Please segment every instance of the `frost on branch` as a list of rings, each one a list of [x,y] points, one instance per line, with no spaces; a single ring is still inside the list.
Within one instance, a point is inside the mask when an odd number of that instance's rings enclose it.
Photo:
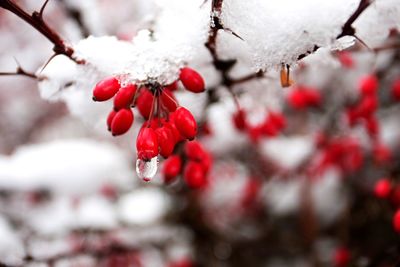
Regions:
[[[311,53],[318,47],[328,47],[336,46],[336,37],[342,32],[342,27],[356,9],[360,2],[359,0],[322,1],[315,0],[297,1],[288,0],[278,1],[262,1],[252,0],[248,1],[232,0],[223,2],[222,19],[224,26],[230,29],[244,39],[241,50],[249,49],[253,59],[253,69],[267,69],[278,66],[282,63],[291,64],[296,63],[299,56]],[[398,27],[399,8],[395,1],[377,0],[372,3],[360,17],[361,22],[356,21],[356,34],[360,33],[361,37],[367,36],[371,37],[379,33],[379,42],[387,37],[389,30],[394,27]],[[367,44],[370,39],[366,39]]]

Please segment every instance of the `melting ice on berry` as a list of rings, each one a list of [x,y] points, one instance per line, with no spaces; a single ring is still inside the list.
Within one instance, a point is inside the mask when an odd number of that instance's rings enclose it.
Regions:
[[[136,164],[136,171],[140,179],[142,179],[145,181],[150,181],[155,175],[157,171],[158,165],[158,159],[157,157],[153,157],[150,161],[148,161],[141,159],[138,158]]]

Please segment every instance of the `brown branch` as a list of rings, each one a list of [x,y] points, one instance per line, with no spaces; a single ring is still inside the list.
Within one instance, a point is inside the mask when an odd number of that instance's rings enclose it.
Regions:
[[[358,18],[366,9],[372,2],[371,0],[361,0],[358,7],[345,23],[342,28],[342,32],[335,38],[338,39],[345,36],[354,36],[355,34],[355,30],[352,25]]]
[[[22,68],[18,61],[15,59],[17,66],[17,68],[15,72],[0,72],[0,76],[9,76],[18,75],[28,77],[40,81],[44,79],[47,79],[43,76],[38,77],[35,73],[29,72]]]
[[[78,59],[73,56],[74,51],[72,47],[65,43],[65,41],[61,38],[59,34],[49,27],[43,19],[43,12],[49,0],[46,0],[39,12],[35,11],[31,15],[22,9],[18,4],[11,0],[0,0],[0,7],[9,11],[13,13],[33,27],[50,41],[54,44],[53,50],[57,56],[60,54],[67,56],[78,64],[84,64],[84,61]]]

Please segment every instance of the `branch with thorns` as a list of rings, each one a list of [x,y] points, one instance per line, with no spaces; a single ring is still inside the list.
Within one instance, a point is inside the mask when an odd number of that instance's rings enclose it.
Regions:
[[[43,16],[44,10],[50,0],[46,0],[42,6],[39,12],[35,11],[30,15],[18,5],[15,1],[9,0],[0,0],[0,7],[11,12],[16,15],[34,28],[54,44],[53,50],[54,54],[49,60],[46,64],[47,65],[49,61],[57,55],[64,55],[66,56],[78,64],[84,64],[85,62],[79,59],[74,56],[74,49],[64,41],[56,31],[55,31],[44,21]]]

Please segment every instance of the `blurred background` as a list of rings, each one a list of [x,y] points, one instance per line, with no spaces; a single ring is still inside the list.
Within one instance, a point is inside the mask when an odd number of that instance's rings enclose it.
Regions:
[[[37,79],[21,75],[0,75],[0,266],[147,266],[151,267],[238,266],[399,266],[400,262],[400,162],[400,34],[394,27],[388,36],[368,47],[359,41],[346,50],[338,51],[322,48],[289,68],[285,64],[249,79],[243,79],[249,55],[241,50],[236,54],[226,50],[228,39],[221,34],[220,53],[227,59],[236,58],[242,66],[230,73],[231,84],[227,85],[213,66],[197,65],[199,71],[210,84],[201,96],[179,91],[176,96],[195,116],[200,126],[198,141],[212,160],[212,167],[207,175],[207,182],[198,188],[193,188],[180,176],[170,181],[163,170],[164,160],[160,157],[159,172],[149,184],[137,178],[135,168],[136,160],[135,141],[139,123],[125,136],[114,138],[107,131],[104,117],[88,117],[72,115],[64,101],[41,99]],[[73,43],[89,36],[112,35],[121,40],[131,40],[139,30],[151,27],[157,14],[156,1],[104,0],[53,0],[45,8],[45,21],[64,38]],[[29,25],[10,12],[0,9],[0,72],[13,72],[18,67],[37,75],[52,55],[52,44]],[[15,1],[30,13],[41,8],[41,1]],[[186,143],[182,143],[177,152],[184,160]],[[290,79],[295,85],[282,88]]]

